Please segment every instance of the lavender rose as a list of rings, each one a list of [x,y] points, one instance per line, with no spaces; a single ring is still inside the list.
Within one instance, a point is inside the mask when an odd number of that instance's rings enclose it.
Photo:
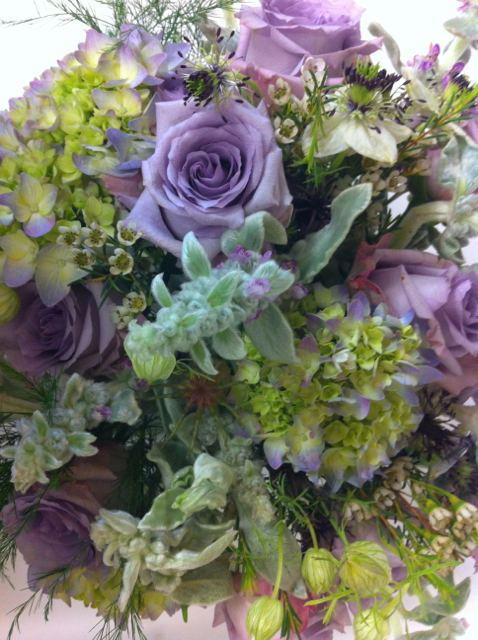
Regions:
[[[41,574],[61,569],[69,565],[91,567],[101,561],[90,538],[90,525],[101,506],[84,486],[67,485],[61,492],[48,492],[42,498],[35,514],[19,534],[16,540],[17,546],[29,567],[29,583],[34,584]],[[13,534],[18,530],[19,518],[30,508],[37,504],[38,496],[34,492],[16,497],[15,503],[7,504],[0,513],[0,517],[7,531]]]
[[[370,55],[380,47],[381,39],[362,41],[360,35],[360,19],[364,10],[356,5],[355,0],[261,0],[261,7],[242,6],[237,16],[241,22],[240,37],[236,53],[237,59],[235,65],[242,69],[256,80],[263,91],[263,95],[267,95],[267,84],[277,76],[285,78],[295,89],[295,93],[302,92],[299,79],[301,68],[307,58],[322,58],[329,68],[329,79],[341,81],[344,67],[352,63],[357,57]]]
[[[101,284],[73,285],[69,294],[53,307],[47,307],[42,301],[34,283],[28,283],[16,290],[20,296],[21,304],[18,314],[12,321],[0,327],[0,341],[1,349],[16,370],[33,375],[42,376],[47,370],[56,375],[59,371],[83,373],[90,368],[104,369],[115,362],[120,356],[122,340],[110,318],[110,309],[111,303],[107,302],[100,307]]]
[[[462,273],[454,263],[439,258],[435,255],[413,250],[393,250],[387,248],[390,238],[385,236],[375,247],[364,243],[359,249],[350,282],[354,287],[367,287],[371,292],[382,296],[394,316],[403,317],[412,312],[417,320],[426,327],[426,336],[430,345],[447,372],[455,376],[463,375],[461,363],[464,358],[478,358],[478,273]]]
[[[117,506],[115,499],[119,485],[118,478],[124,473],[127,453],[124,447],[116,443],[98,443],[98,454],[88,459],[76,458],[70,468],[71,482],[63,485],[59,491],[48,491],[43,496],[35,514],[19,534],[16,540],[17,546],[29,567],[29,583],[33,586],[41,574],[61,569],[68,565],[95,568],[101,567],[101,554],[98,554],[90,537],[90,525],[102,507],[113,508]],[[7,504],[0,513],[0,519],[4,524],[6,530],[13,535],[18,529],[22,515],[28,509],[37,504],[38,497],[32,489],[29,493],[17,496],[14,503]]]
[[[267,211],[286,226],[290,220],[292,199],[286,184],[281,151],[275,142],[273,129],[264,103],[255,108],[248,104],[238,104],[231,100],[221,115],[216,108],[197,109],[192,104],[185,106],[182,101],[157,103],[157,142],[154,155],[143,163],[142,170],[145,189],[127,219],[137,224],[146,239],[177,256],[181,253],[182,240],[189,231],[193,231],[212,259],[220,250],[220,237],[227,229],[240,227],[246,217],[259,211]]]

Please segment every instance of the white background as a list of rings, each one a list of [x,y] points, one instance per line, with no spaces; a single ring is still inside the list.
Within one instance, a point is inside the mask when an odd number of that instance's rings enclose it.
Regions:
[[[84,29],[78,22],[58,27],[53,21],[42,25],[25,26],[0,29],[0,110],[7,108],[8,99],[22,94],[23,87],[44,70],[53,65],[57,59],[74,50],[84,37]],[[371,22],[379,22],[398,40],[401,47],[403,60],[410,60],[416,53],[425,54],[432,43],[446,44],[449,38],[442,25],[445,20],[453,16],[458,4],[455,0],[358,0],[359,4],[367,9],[363,21],[364,37],[368,36],[366,26]],[[95,634],[92,628],[98,621],[93,611],[76,602],[69,609],[63,602],[56,602],[49,624],[45,624],[41,611],[24,616],[20,633],[14,632],[13,640],[92,640]],[[190,608],[188,626],[183,623],[180,614],[171,619],[165,615],[155,622],[144,624],[148,640],[227,640],[228,635],[224,626],[212,629],[212,609]],[[14,578],[15,592],[6,584],[0,584],[0,640],[5,640],[11,621],[10,610],[27,599],[30,593],[26,590],[26,572],[23,563],[19,560]],[[44,16],[48,11],[46,3],[40,0],[0,0],[0,18],[26,19],[36,14],[35,4]],[[478,614],[475,604],[478,594],[478,582],[477,578],[474,592],[467,607],[460,615],[466,618],[470,626],[463,640],[476,640],[478,636]],[[478,51],[467,70],[474,80],[478,80]],[[478,252],[474,246],[468,253],[469,262],[478,262]],[[386,62],[382,53],[376,55],[376,59]],[[348,640],[349,635],[339,637]]]

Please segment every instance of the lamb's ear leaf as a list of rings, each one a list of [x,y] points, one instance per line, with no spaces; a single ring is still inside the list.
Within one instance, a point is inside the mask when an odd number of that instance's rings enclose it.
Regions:
[[[182,262],[184,271],[188,276],[192,280],[202,277],[209,277],[211,274],[211,267],[210,262],[204,249],[195,236],[193,232],[189,232],[185,237],[183,241],[182,254]]]
[[[190,352],[193,359],[200,368],[207,374],[211,375],[215,375],[219,372],[214,368],[214,366],[212,362],[211,355],[207,347],[203,341],[199,340],[191,349]]]
[[[328,263],[334,253],[346,238],[355,220],[366,208],[370,204],[372,196],[372,184],[361,184],[345,190],[334,199],[331,206],[331,221],[327,226],[316,232],[309,235],[295,244],[291,252],[291,257],[297,260],[300,274],[300,278],[303,283],[309,283]]]
[[[245,347],[244,342],[239,334],[231,329],[229,328],[213,336],[212,347],[220,357],[229,360],[240,360],[246,358],[247,354],[247,351]]]
[[[293,332],[285,317],[276,305],[271,302],[256,319],[245,324],[245,331],[257,349],[267,358],[275,362],[282,363],[291,363],[295,361],[296,357]]]

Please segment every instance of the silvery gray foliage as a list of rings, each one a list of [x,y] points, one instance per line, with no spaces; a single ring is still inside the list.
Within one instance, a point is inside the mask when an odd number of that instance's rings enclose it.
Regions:
[[[16,445],[6,447],[0,450],[0,455],[8,459],[13,459],[12,480],[16,490],[25,492],[36,482],[46,484],[50,481],[46,472],[58,469],[71,460],[73,456],[86,457],[95,455],[98,450],[92,444],[97,438],[88,432],[103,421],[116,421],[121,420],[129,424],[135,424],[141,413],[136,403],[133,391],[128,389],[119,391],[113,396],[108,390],[107,385],[86,380],[76,373],[68,379],[62,397],[48,417],[36,410],[31,417],[23,417],[15,423],[15,428],[21,437]]]
[[[443,150],[440,159],[438,171],[438,179],[441,184],[452,192],[453,196],[451,200],[437,201],[431,202],[412,208],[408,213],[401,225],[401,229],[396,232],[391,247],[398,248],[405,248],[410,244],[423,225],[443,223],[446,229],[439,235],[435,244],[440,255],[456,262],[462,262],[461,249],[468,244],[469,239],[478,236],[478,196],[475,192],[478,188],[478,146],[469,138],[460,135],[451,138]]]
[[[154,322],[147,322],[141,325],[134,321],[130,323],[125,346],[130,357],[147,362],[156,356],[169,357],[178,352],[188,352],[201,369],[210,375],[217,373],[211,361],[210,347],[221,357],[227,360],[238,360],[246,357],[246,350],[238,329],[244,322],[256,347],[269,357],[267,347],[272,335],[276,341],[281,331],[286,334],[276,359],[283,363],[295,359],[292,332],[274,301],[293,285],[295,278],[292,272],[281,268],[268,254],[259,253],[265,241],[280,243],[286,242],[286,233],[282,226],[267,213],[261,212],[249,217],[241,229],[225,233],[222,240],[223,252],[230,257],[222,264],[213,269],[204,250],[191,231],[183,241],[182,264],[184,272],[190,280],[182,285],[179,292],[171,294],[165,284],[161,273],[153,280],[152,293],[161,307]],[[266,341],[254,338],[254,325],[264,326],[264,319],[268,320]]]
[[[125,512],[102,510],[92,528],[91,534],[96,547],[103,552],[104,563],[117,569],[123,568],[123,587],[119,600],[119,609],[124,610],[138,581],[142,585],[168,595],[181,604],[206,604],[231,597],[233,592],[229,570],[218,560],[235,538],[234,521],[224,519],[222,511],[227,504],[228,496],[234,481],[234,473],[229,466],[206,453],[199,455],[192,466],[183,467],[174,473],[159,448],[151,452],[150,459],[159,462],[166,490],[156,498],[149,512],[140,520]],[[203,578],[195,586],[196,593],[192,596],[186,585],[188,572],[196,572],[194,577]]]

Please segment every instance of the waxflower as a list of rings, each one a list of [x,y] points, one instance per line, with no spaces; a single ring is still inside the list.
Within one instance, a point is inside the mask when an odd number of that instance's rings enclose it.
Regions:
[[[92,221],[89,227],[84,227],[80,230],[85,238],[84,244],[89,247],[100,247],[104,245],[108,238],[107,234],[96,221]]]
[[[308,587],[313,594],[320,594],[329,591],[333,584],[337,574],[337,562],[330,551],[323,548],[319,549],[313,548],[309,548],[305,554],[302,563],[302,575]]]
[[[117,223],[117,238],[120,243],[124,245],[129,246],[133,244],[141,237],[142,233],[141,229],[137,228],[137,224],[133,222],[126,222],[122,220]]]
[[[361,598],[366,598],[379,595],[387,586],[392,581],[391,570],[386,553],[382,546],[374,542],[362,541],[358,541],[353,543],[346,548],[340,564],[339,573],[341,579],[345,586],[353,591]]]
[[[272,103],[277,106],[283,106],[289,102],[291,97],[291,88],[289,84],[282,78],[278,78],[275,84],[276,85],[270,84],[268,89],[268,93]]]
[[[132,270],[134,264],[134,260],[132,256],[124,250],[117,248],[114,252],[114,256],[109,257],[110,271],[113,275],[124,275],[129,274]]]
[[[70,226],[58,226],[59,235],[57,238],[56,242],[70,248],[79,246],[81,243],[81,233],[80,225],[75,223],[74,225]]]
[[[70,258],[71,262],[78,268],[83,269],[87,269],[91,268],[94,264],[96,260],[95,255],[90,250],[84,249],[74,249],[71,251]]]
[[[276,139],[279,143],[284,144],[292,143],[294,139],[298,132],[298,128],[294,121],[290,118],[287,118],[282,121],[278,115],[274,120],[275,134]]]
[[[270,640],[281,628],[284,616],[284,607],[281,601],[267,596],[263,596],[257,598],[248,610],[246,623],[247,627],[247,631],[252,640]]]

